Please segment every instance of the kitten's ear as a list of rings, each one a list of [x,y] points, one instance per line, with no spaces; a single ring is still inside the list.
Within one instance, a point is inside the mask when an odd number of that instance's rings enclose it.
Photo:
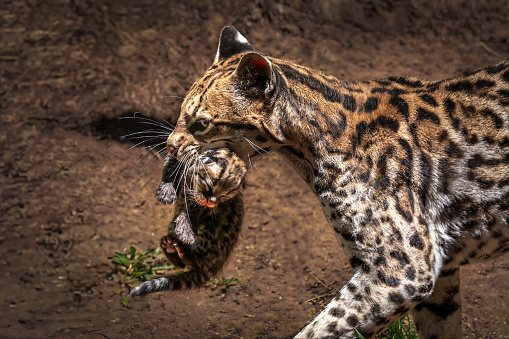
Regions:
[[[234,28],[230,26],[225,26],[222,30],[220,35],[219,44],[214,63],[227,59],[232,56],[241,53],[250,52],[254,51],[254,50],[245,37],[241,34]]]
[[[264,94],[266,98],[271,93],[274,88],[274,76],[271,63],[268,59],[257,53],[252,52],[244,55],[239,63],[235,72],[235,75],[239,81],[242,88],[256,92],[251,94]]]

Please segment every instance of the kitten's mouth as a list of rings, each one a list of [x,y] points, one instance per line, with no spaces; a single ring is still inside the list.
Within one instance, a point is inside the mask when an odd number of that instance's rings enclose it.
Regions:
[[[213,208],[217,206],[218,204],[217,200],[214,197],[210,199],[202,198],[196,199],[197,203],[202,206],[205,206],[209,208]]]

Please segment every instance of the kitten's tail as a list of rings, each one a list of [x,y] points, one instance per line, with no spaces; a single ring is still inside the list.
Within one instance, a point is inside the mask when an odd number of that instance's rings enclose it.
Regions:
[[[169,288],[169,281],[167,277],[161,277],[148,281],[147,281],[136,287],[130,291],[130,296],[133,297],[141,295],[143,295],[154,292],[168,290]]]
[[[205,285],[209,278],[206,275],[194,270],[190,270],[190,271],[169,275],[153,279],[145,282],[131,290],[130,295],[132,297],[143,295],[155,292],[169,290],[174,291],[195,289]]]

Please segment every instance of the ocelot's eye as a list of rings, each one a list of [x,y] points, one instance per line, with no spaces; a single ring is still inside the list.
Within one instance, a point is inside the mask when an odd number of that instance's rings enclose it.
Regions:
[[[200,119],[192,123],[189,127],[189,132],[193,134],[194,135],[199,135],[203,134],[208,130],[211,125],[211,121],[206,119]]]

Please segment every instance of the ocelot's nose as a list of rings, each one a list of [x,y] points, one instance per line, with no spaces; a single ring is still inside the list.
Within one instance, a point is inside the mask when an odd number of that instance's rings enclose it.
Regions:
[[[180,160],[185,153],[189,150],[189,146],[195,143],[195,139],[190,133],[180,128],[178,130],[176,129],[171,133],[167,140],[166,146],[167,148],[168,154]]]
[[[167,146],[168,154],[176,158],[177,157],[178,149],[171,145],[169,145]]]
[[[167,147],[168,155],[172,156],[176,158],[177,158],[177,156],[180,145],[175,145],[174,141],[176,140],[170,135],[167,140]]]

